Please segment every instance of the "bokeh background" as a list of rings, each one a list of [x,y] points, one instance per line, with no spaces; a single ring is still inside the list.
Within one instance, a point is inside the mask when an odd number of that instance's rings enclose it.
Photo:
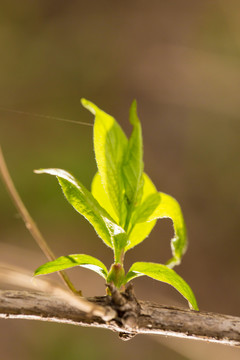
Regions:
[[[170,194],[177,198],[183,208],[189,235],[189,247],[181,265],[175,269],[193,288],[201,309],[240,316],[240,261],[239,222],[240,196],[239,191],[240,173],[240,2],[235,0],[197,1],[184,0],[180,1],[168,0],[96,1],[30,0],[14,1],[0,0],[0,106],[14,110],[44,114],[93,123],[93,116],[80,106],[79,99],[85,97],[116,117],[129,136],[131,129],[128,120],[129,105],[135,97],[138,102],[138,110],[143,129],[145,169],[159,190]],[[99,239],[89,224],[68,205],[53,178],[33,174],[33,169],[43,167],[59,167],[72,171],[89,188],[96,169],[92,140],[92,127],[10,112],[0,108],[0,141],[14,182],[25,203],[53,250],[58,256],[74,253],[86,253],[97,257],[110,267],[112,254]],[[1,357],[6,360],[27,359],[121,359],[125,357],[143,359],[239,359],[239,350],[195,341],[170,339],[157,336],[139,336],[126,343],[119,340],[116,334],[103,330],[82,328],[56,324],[25,321],[0,320]],[[25,228],[9,198],[2,183],[0,183],[0,260],[32,271],[46,260]],[[164,263],[170,256],[171,221],[161,219],[147,240],[126,255],[126,268],[134,261],[152,261]],[[141,278],[135,280],[135,290],[138,298],[187,307],[186,302],[173,288],[149,279]],[[96,275],[85,269],[71,269],[68,273],[77,286],[83,290],[85,296],[103,295],[105,291],[104,282]]]

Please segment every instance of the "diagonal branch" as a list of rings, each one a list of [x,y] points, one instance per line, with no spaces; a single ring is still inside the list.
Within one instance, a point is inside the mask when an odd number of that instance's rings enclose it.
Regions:
[[[240,318],[232,316],[203,312],[198,312],[160,305],[151,302],[139,301],[134,308],[128,300],[125,304],[127,304],[126,311],[118,311],[118,315],[114,316],[116,313],[116,304],[117,300],[108,296],[98,297],[87,299],[89,303],[102,309],[112,307],[113,313],[106,321],[100,316],[96,316],[90,311],[84,311],[80,310],[65,300],[55,295],[37,292],[25,291],[0,290],[0,318],[10,319],[30,319],[71,324],[81,326],[89,326],[103,328],[118,332],[122,339],[128,339],[137,334],[156,334],[201,340],[211,342],[226,344],[233,346],[240,346]]]
[[[13,202],[25,224],[26,227],[34,238],[36,242],[50,262],[56,258],[54,254],[46,242],[36,224],[33,219],[29,213],[22,200],[15,187],[7,167],[3,154],[2,150],[0,145],[0,174],[8,192]],[[77,291],[67,275],[64,271],[57,272],[60,277],[67,286],[72,292],[76,294],[81,295],[81,291]]]

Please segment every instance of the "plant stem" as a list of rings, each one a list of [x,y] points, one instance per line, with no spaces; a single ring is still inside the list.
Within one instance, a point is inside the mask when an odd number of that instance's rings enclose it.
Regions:
[[[2,177],[3,181],[12,200],[20,215],[24,222],[26,227],[33,237],[38,245],[46,256],[49,261],[53,261],[56,257],[50,248],[40,232],[36,224],[30,215],[19,195],[15,187],[11,177],[8,170],[3,154],[2,150],[0,145],[0,173]],[[81,291],[77,291],[67,275],[64,271],[58,272],[60,277],[71,291],[76,294],[81,295]]]

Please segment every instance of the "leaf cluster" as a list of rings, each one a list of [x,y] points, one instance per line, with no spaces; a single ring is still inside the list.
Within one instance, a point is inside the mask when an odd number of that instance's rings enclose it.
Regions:
[[[89,101],[82,99],[82,105],[86,108],[95,116],[94,129],[94,148],[97,166],[98,170],[92,181],[91,191],[87,190],[82,183],[67,171],[60,169],[45,169],[35,170],[37,174],[44,173],[56,176],[66,198],[73,207],[91,223],[98,235],[114,252],[114,262],[108,271],[105,265],[99,260],[91,256],[83,254],[64,256],[41,266],[35,271],[35,275],[46,274],[76,266],[81,266],[93,270],[120,289],[129,281],[136,277],[145,275],[157,280],[165,282],[173,286],[186,298],[193,309],[198,309],[195,297],[190,287],[172,268],[179,264],[187,246],[187,239],[185,223],[180,206],[174,198],[162,192],[158,192],[154,184],[144,171],[143,156],[142,131],[141,124],[138,118],[136,100],[131,105],[129,118],[133,128],[129,140],[120,126],[114,118],[103,111]],[[155,225],[157,220],[162,218],[171,218],[175,235],[171,241],[172,257],[165,265],[145,262],[135,262],[126,275],[123,265],[125,253],[147,238]]]

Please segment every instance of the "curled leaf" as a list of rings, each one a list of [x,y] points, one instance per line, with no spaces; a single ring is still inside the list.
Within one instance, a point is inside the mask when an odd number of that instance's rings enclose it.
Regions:
[[[145,275],[157,280],[167,283],[171,285],[185,297],[188,301],[191,308],[198,311],[198,307],[196,299],[190,287],[176,272],[165,265],[147,262],[135,262],[131,267],[125,279],[125,283],[137,277]]]
[[[141,223],[150,222],[157,219],[168,218],[172,219],[174,231],[174,236],[171,241],[171,246],[173,257],[166,264],[171,268],[176,265],[180,264],[182,257],[186,250],[187,246],[187,237],[186,228],[181,208],[179,204],[176,199],[171,196],[164,193],[158,192],[160,193],[151,194],[143,201],[136,211],[135,215],[135,219],[136,223],[141,222]]]

